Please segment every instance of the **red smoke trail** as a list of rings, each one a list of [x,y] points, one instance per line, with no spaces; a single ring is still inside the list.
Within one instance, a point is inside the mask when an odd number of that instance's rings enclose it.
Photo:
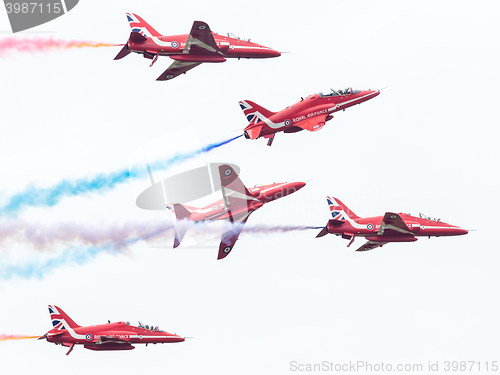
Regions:
[[[0,334],[0,341],[14,340],[31,339],[35,339],[41,337],[39,336],[32,336],[14,335]]]
[[[103,47],[118,46],[118,44],[100,43],[87,41],[63,40],[55,39],[51,37],[47,38],[42,38],[38,37],[34,38],[22,38],[10,37],[0,39],[0,56],[3,56],[9,53],[22,52],[41,52],[53,50],[58,50],[76,48],[96,48]]]

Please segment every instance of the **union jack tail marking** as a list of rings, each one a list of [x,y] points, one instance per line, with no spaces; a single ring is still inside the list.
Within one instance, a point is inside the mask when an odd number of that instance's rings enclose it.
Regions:
[[[139,32],[142,36],[147,37],[156,36],[154,37],[162,36],[157,31],[139,16],[135,14],[131,13],[126,13],[129,24],[133,32]]]
[[[345,220],[345,219],[342,212],[342,207],[333,203],[330,197],[327,197],[327,202],[329,206],[330,211],[333,219],[338,220]]]
[[[75,323],[62,309],[54,305],[48,305],[49,312],[53,327],[53,329],[60,330],[70,328],[76,328],[81,327]]]
[[[262,107],[251,101],[245,100],[247,101],[240,101],[239,104],[245,115],[250,125],[256,124],[261,121],[270,117],[276,113],[272,112]]]
[[[336,220],[356,219],[360,218],[354,213],[337,198],[327,196],[327,201],[333,219]]]

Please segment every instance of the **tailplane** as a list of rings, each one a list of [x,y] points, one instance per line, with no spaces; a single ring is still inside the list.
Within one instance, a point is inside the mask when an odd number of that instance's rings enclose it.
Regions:
[[[52,323],[53,329],[59,330],[71,328],[73,329],[81,327],[75,323],[62,309],[54,305],[48,305],[49,312]]]
[[[184,206],[180,204],[174,204],[174,212],[176,216],[175,233],[174,245],[172,246],[175,248],[179,246],[183,239],[186,233],[189,228],[189,224],[185,222],[190,219],[188,218],[191,216],[191,212]]]
[[[358,219],[359,217],[337,198],[327,196],[327,202],[333,219],[335,220]]]
[[[130,54],[130,49],[129,51],[128,43],[123,46],[123,47],[115,57],[114,60],[118,60],[121,59],[129,54]]]
[[[141,34],[137,32],[132,31],[130,34],[129,39],[115,57],[114,60],[118,60],[123,58],[124,57],[125,57],[131,53],[129,45],[129,41],[130,42],[137,44],[145,42],[148,39]],[[153,55],[144,53],[144,57],[147,57],[153,59]]]

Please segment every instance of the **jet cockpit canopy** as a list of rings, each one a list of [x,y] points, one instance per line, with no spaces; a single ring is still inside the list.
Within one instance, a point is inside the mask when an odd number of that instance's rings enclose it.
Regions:
[[[228,32],[227,35],[228,37],[239,40],[247,42],[251,41],[249,40],[251,39],[246,40],[238,37],[234,34],[230,32]]]
[[[353,89],[349,87],[350,88],[336,90],[330,88],[330,92],[326,94],[325,94],[322,92],[318,92],[318,95],[321,97],[329,97],[347,95],[354,94],[359,92],[359,90],[353,90]]]
[[[150,326],[146,324],[145,326],[141,321],[138,321],[138,327],[141,328],[154,331],[163,332],[165,331],[160,330],[158,326],[154,326],[152,325]],[[125,323],[128,325],[130,325],[130,323],[128,322]]]
[[[419,213],[420,218],[429,220],[430,221],[441,222],[441,219],[436,220],[435,218],[433,219],[430,217],[429,217],[422,213]]]

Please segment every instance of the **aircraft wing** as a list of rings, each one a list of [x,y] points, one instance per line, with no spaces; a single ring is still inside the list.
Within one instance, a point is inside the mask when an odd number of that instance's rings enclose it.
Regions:
[[[238,176],[236,172],[228,165],[222,165],[218,167],[221,180],[221,190],[226,208],[229,211],[230,221],[238,221],[240,216],[238,215],[243,215],[250,210],[254,210],[262,205],[260,201],[250,193]]]
[[[172,79],[196,67],[202,63],[200,62],[190,62],[174,61],[157,79],[157,81],[163,81]]]
[[[252,212],[248,212],[247,214],[241,217],[237,220],[233,222],[225,222],[224,232],[223,232],[219,248],[218,256],[218,260],[225,258],[231,251],[240,234],[243,229],[246,222],[251,213]]]
[[[238,176],[234,169],[228,165],[222,165],[218,167],[221,180],[221,189],[225,206],[230,220],[225,223],[224,230],[219,248],[218,259],[223,259],[229,254],[238,238],[250,214],[264,204],[261,202],[250,193]]]
[[[407,234],[413,235],[413,233],[406,225],[399,215],[395,213],[390,212],[386,212],[383,219],[377,234],[378,235],[396,236],[403,235],[409,235]]]
[[[310,132],[321,130],[325,123],[326,117],[329,115],[322,115],[318,116],[312,117],[296,125],[297,126],[305,130],[312,131]]]
[[[184,54],[203,55],[222,54],[217,46],[209,26],[205,22],[199,21],[194,21],[192,28],[185,45],[183,52]]]
[[[388,243],[389,242],[383,242],[367,241],[366,243],[356,250],[357,251],[367,251],[372,250],[378,247],[380,247]]]

